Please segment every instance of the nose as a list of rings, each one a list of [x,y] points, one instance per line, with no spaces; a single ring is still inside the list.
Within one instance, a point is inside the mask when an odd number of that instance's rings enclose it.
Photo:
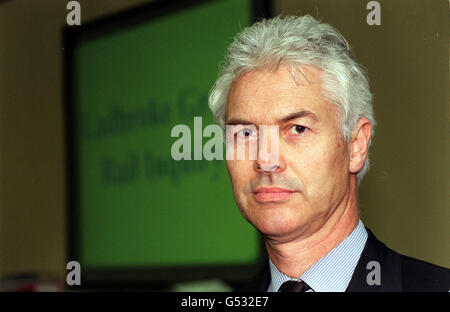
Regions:
[[[278,173],[284,171],[286,167],[285,162],[282,156],[280,155],[279,154],[278,161],[279,162],[270,161],[266,161],[262,160],[259,156],[258,158],[254,163],[254,167],[255,171],[263,173]]]
[[[260,129],[258,155],[257,159],[254,164],[254,169],[259,172],[279,172],[285,170],[285,163],[281,156],[279,146],[279,135],[278,126],[260,126]]]
[[[279,166],[277,165],[263,165],[257,162],[256,171],[265,172],[274,172],[278,170]]]

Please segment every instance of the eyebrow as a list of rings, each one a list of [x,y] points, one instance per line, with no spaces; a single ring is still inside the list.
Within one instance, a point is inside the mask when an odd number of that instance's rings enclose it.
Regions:
[[[319,119],[316,114],[310,111],[306,110],[303,110],[289,114],[286,116],[278,120],[278,123],[285,123],[289,121],[294,119],[308,117],[314,120],[315,121],[319,121]],[[233,118],[226,122],[227,125],[240,125],[238,124],[247,125],[254,124],[253,122],[243,119],[235,118]]]
[[[302,111],[295,112],[288,115],[284,117],[279,120],[279,123],[284,123],[294,119],[306,117],[308,117],[314,120],[315,121],[319,121],[319,119],[317,116],[317,115],[310,111],[306,110],[300,110]]]
[[[228,122],[225,123],[228,125],[248,125],[253,124],[255,123],[246,120],[235,118],[230,119]]]

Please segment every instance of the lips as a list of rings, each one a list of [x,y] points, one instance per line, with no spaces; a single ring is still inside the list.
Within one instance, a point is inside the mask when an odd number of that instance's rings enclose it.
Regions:
[[[282,188],[274,187],[269,187],[271,188],[263,187],[265,188],[260,188],[256,189],[253,193],[255,198],[257,201],[262,203],[267,202],[282,202],[287,200],[296,192],[294,191]]]

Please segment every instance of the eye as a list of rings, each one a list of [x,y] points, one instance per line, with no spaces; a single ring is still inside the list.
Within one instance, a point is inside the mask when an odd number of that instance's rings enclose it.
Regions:
[[[298,135],[304,133],[307,129],[307,128],[301,125],[294,125],[289,129],[289,133],[294,135]]]
[[[254,141],[258,139],[258,129],[257,131],[256,127],[243,127],[243,128],[236,132],[235,135],[237,140],[242,141],[246,141],[251,140],[249,141]]]
[[[250,128],[244,128],[242,129],[236,133],[236,136],[239,138],[244,138],[244,140],[247,136],[249,138],[257,136],[257,135],[256,131]]]

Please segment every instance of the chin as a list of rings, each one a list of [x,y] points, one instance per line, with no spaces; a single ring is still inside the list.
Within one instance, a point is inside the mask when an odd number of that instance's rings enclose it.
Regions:
[[[277,207],[266,207],[262,208],[258,207],[255,207],[256,211],[247,215],[247,220],[260,232],[264,235],[277,236],[284,236],[296,232],[302,228],[304,224],[298,215],[294,214],[290,209]]]

